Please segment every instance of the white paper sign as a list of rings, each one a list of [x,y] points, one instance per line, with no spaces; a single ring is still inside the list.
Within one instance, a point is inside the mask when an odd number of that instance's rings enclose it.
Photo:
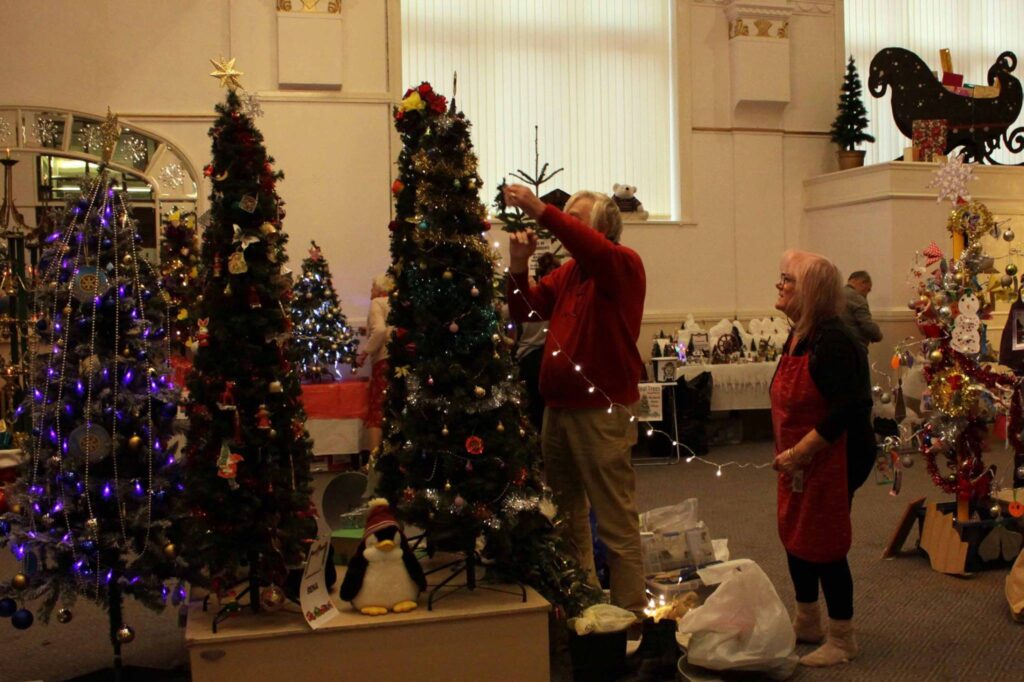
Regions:
[[[661,421],[663,411],[662,394],[662,385],[655,383],[640,383],[638,387],[640,394],[640,400],[636,408],[636,416],[639,421]]]
[[[328,559],[331,537],[330,530],[320,518],[318,522],[318,535],[309,552],[300,588],[300,603],[304,617],[311,628],[316,629],[322,627],[339,615],[339,611],[333,602],[326,584],[326,564]]]

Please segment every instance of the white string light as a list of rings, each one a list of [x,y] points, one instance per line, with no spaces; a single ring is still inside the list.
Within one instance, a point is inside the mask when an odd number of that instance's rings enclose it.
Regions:
[[[647,436],[652,438],[656,434],[667,438],[672,444],[678,454],[681,447],[691,454],[684,460],[688,463],[695,461],[717,467],[716,477],[721,477],[723,467],[733,466],[740,469],[748,468],[761,469],[772,466],[771,462],[758,464],[733,461],[719,463],[700,457],[691,449],[666,432],[649,427],[647,431]],[[635,414],[625,405],[613,401],[605,392],[586,376],[581,365],[575,362],[566,352],[566,359],[573,365],[575,370],[588,385],[587,392],[592,394],[598,391],[608,402],[607,413],[611,415],[616,407],[620,408],[629,414],[631,423],[637,419]],[[528,318],[541,317],[539,313],[535,310],[508,267],[502,271],[507,274],[514,286],[512,293],[520,297],[529,310]],[[551,357],[556,357],[565,352],[563,347],[558,338],[549,334],[549,328],[544,328],[544,333],[548,335],[556,347],[551,353]]]

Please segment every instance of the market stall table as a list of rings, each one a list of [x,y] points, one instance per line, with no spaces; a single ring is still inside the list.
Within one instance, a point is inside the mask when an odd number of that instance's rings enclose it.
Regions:
[[[302,399],[307,416],[306,427],[314,441],[313,454],[319,456],[359,453],[363,428],[362,421],[367,411],[368,381],[362,378],[335,382],[318,384],[304,384],[302,388]]]
[[[749,410],[770,409],[769,388],[777,366],[777,361],[750,363],[687,365],[676,368],[676,380],[685,378],[688,382],[703,372],[711,372],[713,385],[710,407],[712,411]]]

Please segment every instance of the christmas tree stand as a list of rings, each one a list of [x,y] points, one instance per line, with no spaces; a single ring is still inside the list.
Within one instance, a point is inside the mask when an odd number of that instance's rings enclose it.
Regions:
[[[965,514],[957,510],[957,502],[927,503],[923,497],[910,503],[882,558],[887,559],[897,555],[915,522],[919,530],[918,548],[927,555],[932,569],[942,573],[965,576],[977,571],[996,568],[1003,568],[1011,564],[1016,557],[1001,555],[986,558],[982,545],[986,540],[998,527],[1014,532],[1021,532],[1024,528],[1020,520],[1005,515],[1006,500],[998,500],[1004,514],[994,518],[989,511],[974,509],[976,514]]]
[[[130,638],[122,642],[122,631],[126,627],[123,618],[123,598],[119,585],[113,580],[108,589],[109,596],[108,600],[109,634],[113,650],[113,667],[95,671],[69,679],[68,682],[175,682],[188,680],[187,672],[123,665],[121,648],[123,643],[127,643],[134,639],[134,632],[129,630]]]
[[[471,549],[452,561],[425,572],[427,577],[448,569],[451,573],[430,590],[427,604],[428,611],[432,610],[435,603],[451,595],[464,589],[472,592],[477,589],[513,595],[520,595],[522,603],[526,603],[527,599],[526,587],[519,582],[512,585],[503,584],[499,586],[491,584],[481,584],[477,582],[476,569],[480,557]],[[451,584],[455,577],[465,574],[465,583]]]

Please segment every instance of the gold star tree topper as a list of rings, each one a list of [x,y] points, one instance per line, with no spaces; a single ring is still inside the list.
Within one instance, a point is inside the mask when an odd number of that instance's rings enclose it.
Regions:
[[[212,59],[210,60],[216,69],[209,74],[212,77],[219,79],[221,86],[233,89],[238,89],[242,87],[238,79],[245,73],[235,70],[235,58],[226,59],[222,57],[218,60]]]
[[[114,155],[121,131],[117,115],[112,113],[108,106],[106,119],[100,126],[102,153],[101,157],[104,163],[109,164]]]

